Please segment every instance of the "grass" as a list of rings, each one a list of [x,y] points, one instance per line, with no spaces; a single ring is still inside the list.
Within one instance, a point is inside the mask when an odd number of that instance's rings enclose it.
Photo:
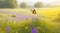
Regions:
[[[36,31],[37,33],[60,33],[60,26],[59,26],[60,24],[57,21],[55,22],[51,21],[54,20],[60,12],[60,9],[59,8],[44,8],[44,9],[36,9],[37,10],[37,14],[35,15],[31,13],[31,11],[29,9],[13,9],[13,10],[9,9],[10,11],[7,12],[7,13],[4,12],[4,13],[2,12],[2,13],[0,13],[0,33],[32,33],[33,32],[34,33],[33,30],[34,27],[37,31]],[[13,14],[8,13],[8,12],[17,12]],[[8,9],[4,9],[4,10],[8,10]],[[3,9],[0,9],[0,10],[3,10]],[[16,13],[18,13],[17,15]],[[19,14],[19,15],[18,15]],[[21,15],[20,15],[21,14]]]

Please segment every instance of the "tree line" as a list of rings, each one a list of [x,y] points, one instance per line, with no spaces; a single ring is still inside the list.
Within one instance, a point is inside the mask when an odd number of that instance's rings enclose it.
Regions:
[[[26,5],[28,4],[25,2],[20,3],[19,7],[17,1],[18,0],[0,0],[0,8],[18,8],[16,7],[25,8],[30,8],[30,5]],[[43,3],[42,2],[38,2],[34,4],[33,7],[35,8],[39,8],[43,7]]]
[[[41,2],[37,2],[33,5],[31,5],[35,8],[39,8],[43,7],[43,3]],[[28,6],[26,2],[22,2],[20,5],[20,8],[29,8],[30,7],[31,8],[29,4]]]

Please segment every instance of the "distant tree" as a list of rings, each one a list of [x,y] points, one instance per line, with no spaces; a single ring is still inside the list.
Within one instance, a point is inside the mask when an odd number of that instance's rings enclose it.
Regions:
[[[16,8],[17,6],[17,0],[0,0],[0,8]]]
[[[27,8],[28,7],[27,3],[23,2],[20,4],[21,9],[22,8]]]
[[[0,5],[1,9],[4,3],[4,1],[2,0],[0,0]]]
[[[40,8],[44,5],[43,4],[42,2],[39,2],[35,3],[34,7],[36,8]]]

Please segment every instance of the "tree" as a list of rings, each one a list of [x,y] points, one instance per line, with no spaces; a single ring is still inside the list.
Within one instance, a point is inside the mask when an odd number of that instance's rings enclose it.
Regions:
[[[21,9],[22,8],[27,8],[27,3],[23,2],[20,4]]]
[[[17,1],[15,0],[0,0],[0,8],[16,8],[17,6]]]
[[[4,1],[2,0],[0,0],[0,7],[1,9],[4,3]]]
[[[39,2],[35,3],[34,7],[37,8],[39,8],[43,6],[43,3],[42,2]]]

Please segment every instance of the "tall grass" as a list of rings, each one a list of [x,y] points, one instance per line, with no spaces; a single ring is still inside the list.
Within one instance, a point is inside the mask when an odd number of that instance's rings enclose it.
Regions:
[[[0,20],[0,33],[34,33],[34,32],[35,31],[35,33],[56,33],[60,33],[60,26],[57,24],[55,25],[49,22],[47,22],[38,18],[34,18],[33,20],[33,17],[30,21],[29,19],[24,21],[24,20],[18,22],[11,20],[7,20],[6,22],[6,19],[4,19]],[[32,29],[36,29],[34,30]]]

